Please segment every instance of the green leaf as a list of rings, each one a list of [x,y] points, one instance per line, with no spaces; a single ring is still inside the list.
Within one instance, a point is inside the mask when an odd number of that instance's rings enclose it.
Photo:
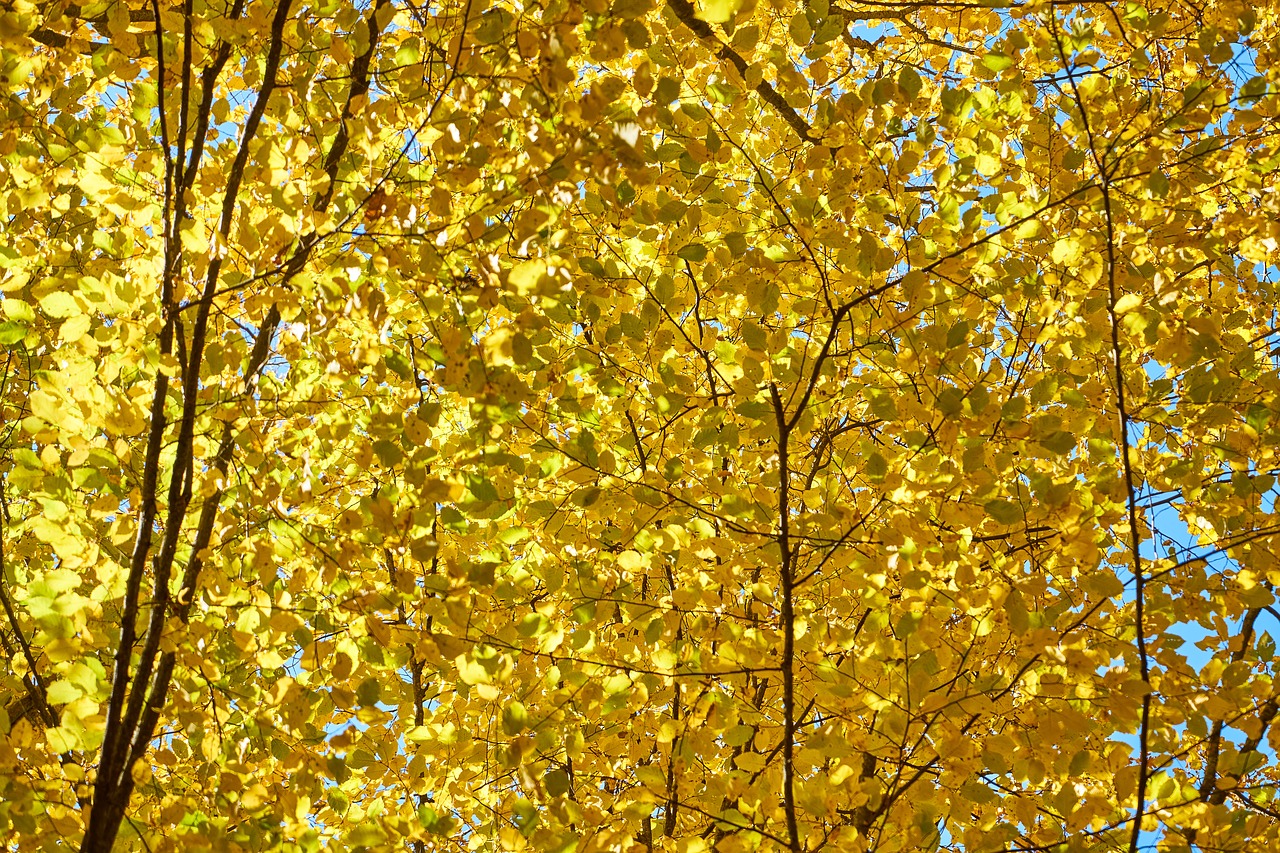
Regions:
[[[11,346],[21,342],[26,336],[28,332],[27,326],[19,322],[10,321],[0,322],[0,345]]]
[[[600,487],[592,486],[588,486],[575,491],[571,496],[571,500],[575,505],[585,508],[590,506],[598,501],[601,493]]]
[[[570,789],[570,781],[567,773],[563,770],[556,768],[548,771],[544,776],[543,781],[548,794],[553,797],[557,797],[568,793]]]
[[[543,633],[549,629],[550,625],[550,620],[545,616],[539,613],[530,613],[523,618],[517,627],[517,631],[521,636],[528,637],[532,637]]]
[[[498,564],[490,560],[484,560],[471,564],[467,570],[467,578],[469,583],[483,587],[493,586],[495,579],[495,574]]]
[[[658,217],[660,222],[665,223],[673,223],[682,219],[689,206],[688,204],[677,200],[672,200],[663,205],[658,211]]]
[[[1056,454],[1064,455],[1075,449],[1077,442],[1076,436],[1072,433],[1060,430],[1055,431],[1040,439],[1039,443],[1048,450]]]
[[[387,367],[402,379],[408,379],[412,374],[412,370],[408,360],[404,355],[394,350],[388,350],[384,356],[384,361]]]
[[[353,847],[376,847],[382,845],[387,839],[386,832],[375,822],[363,822],[350,832],[347,838],[347,844]]]
[[[479,475],[468,475],[467,480],[467,488],[473,498],[479,501],[495,501],[499,499],[499,495],[495,487],[491,481]]]
[[[981,61],[983,65],[992,71],[997,73],[1007,69],[1013,66],[1014,60],[1010,57],[1002,53],[992,52],[984,55]]]
[[[691,262],[698,263],[703,261],[707,256],[707,248],[701,244],[691,243],[686,245],[677,252],[678,257]]]
[[[513,545],[528,539],[530,535],[530,531],[525,527],[518,526],[505,529],[497,535],[498,541],[508,545]]]
[[[725,235],[723,238],[725,245],[734,257],[740,257],[747,252],[748,246],[745,235],[739,232],[732,232]]]
[[[915,633],[923,619],[923,613],[913,611],[902,614],[895,627],[895,635],[900,639],[908,637]]]
[[[524,705],[517,701],[512,701],[503,709],[502,722],[504,731],[509,735],[514,736],[524,730],[528,724],[528,714]]]
[[[806,47],[812,39],[813,31],[812,27],[807,15],[803,11],[793,16],[789,25],[789,34],[793,43],[799,47]]]
[[[1268,82],[1266,78],[1261,76],[1254,76],[1245,82],[1240,88],[1240,98],[1242,103],[1249,104],[1257,101],[1266,95],[1268,87]]]
[[[382,466],[386,468],[390,468],[394,466],[403,459],[403,453],[399,445],[389,440],[383,439],[374,442],[373,447],[374,452]]]
[[[918,96],[922,88],[923,82],[920,76],[911,66],[908,65],[903,67],[898,76],[898,82],[900,87],[907,96],[913,100]]]
[[[1019,505],[1003,499],[995,499],[984,504],[984,508],[988,515],[1001,524],[1011,525],[1022,522],[1024,518],[1024,511]]]
[[[875,482],[883,481],[888,471],[887,461],[879,452],[874,452],[866,458],[864,470],[869,479]]]
[[[379,701],[381,697],[381,688],[379,682],[374,678],[370,677],[361,682],[357,688],[356,692],[357,700],[361,706],[368,707],[375,706]]]
[[[475,40],[481,44],[495,44],[502,39],[507,28],[513,20],[512,15],[505,10],[496,7],[488,10],[481,16],[480,22],[475,31]]]

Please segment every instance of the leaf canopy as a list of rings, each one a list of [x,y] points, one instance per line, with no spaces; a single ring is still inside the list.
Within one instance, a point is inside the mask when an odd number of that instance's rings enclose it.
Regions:
[[[0,337],[5,360],[0,387],[0,828],[7,850],[214,850],[861,851],[1262,850],[1278,845],[1275,666],[1280,349],[1276,317],[1280,10],[1273,4],[666,0],[480,0],[15,2],[0,13]]]

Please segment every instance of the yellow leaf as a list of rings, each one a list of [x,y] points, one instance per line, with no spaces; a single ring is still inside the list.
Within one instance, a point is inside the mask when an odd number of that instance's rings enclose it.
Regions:
[[[508,277],[509,284],[518,294],[525,295],[533,291],[545,274],[547,269],[545,261],[535,259],[520,263],[511,270]]]
[[[42,311],[50,317],[58,319],[67,318],[81,313],[81,309],[72,294],[61,291],[56,291],[41,298],[39,302]]]
[[[643,569],[649,561],[636,551],[631,550],[627,550],[618,555],[618,566],[626,571],[637,571]]]
[[[497,366],[509,366],[514,365],[512,342],[515,334],[512,326],[506,324],[496,329],[483,339],[482,347],[486,363]]]
[[[115,182],[110,176],[97,169],[86,169],[79,174],[78,187],[88,196],[92,198],[99,198],[107,194],[115,188]]]
[[[840,764],[829,773],[829,781],[831,785],[838,786],[850,778],[855,775],[855,770],[847,764]]]
[[[707,23],[724,23],[732,19],[743,6],[743,0],[702,0],[701,7],[696,16]]]
[[[0,304],[6,316],[13,320],[27,323],[31,323],[35,321],[35,315],[28,303],[20,299],[13,297],[6,297]]]
[[[436,479],[432,479],[424,482],[418,493],[423,500],[433,503],[439,503],[456,501],[464,494],[465,486],[461,483]]]
[[[466,654],[461,654],[455,660],[459,677],[464,682],[471,685],[487,684],[490,680],[490,675],[481,663],[474,660]]]
[[[1142,299],[1139,295],[1130,293],[1123,296],[1115,303],[1115,314],[1121,315],[1137,308],[1142,304]]]
[[[994,175],[999,172],[1001,164],[999,158],[989,153],[980,153],[975,158],[975,168],[978,173],[986,178]]]
[[[1064,264],[1076,260],[1079,256],[1081,248],[1080,243],[1075,238],[1069,237],[1062,237],[1055,242],[1051,254],[1051,259],[1054,264]]]
[[[79,689],[69,682],[64,680],[60,680],[50,685],[46,694],[49,703],[56,705],[68,704],[81,696]]]
[[[86,314],[78,314],[71,317],[62,324],[59,334],[61,340],[67,343],[73,343],[83,338],[90,328],[92,319]]]

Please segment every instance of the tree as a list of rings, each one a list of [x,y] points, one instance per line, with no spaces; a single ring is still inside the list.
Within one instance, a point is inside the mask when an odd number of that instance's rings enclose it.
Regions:
[[[1259,850],[1278,844],[1275,658],[1277,415],[1277,10],[1270,4],[678,0],[364,1],[7,2],[0,18],[4,121],[0,128],[2,414],[0,576],[0,824],[9,850],[497,849],[550,851]]]

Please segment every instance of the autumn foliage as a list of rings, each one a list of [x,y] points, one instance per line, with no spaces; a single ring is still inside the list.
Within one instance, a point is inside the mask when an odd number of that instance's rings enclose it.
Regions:
[[[849,0],[4,0],[0,21],[0,833],[6,850],[161,851],[873,851],[1256,851],[1280,849],[1276,666],[1280,351],[1276,309],[1280,228],[1280,3]]]

